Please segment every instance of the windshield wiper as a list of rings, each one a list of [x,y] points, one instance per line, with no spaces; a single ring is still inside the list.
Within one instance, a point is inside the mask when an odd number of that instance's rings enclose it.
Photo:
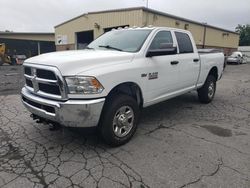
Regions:
[[[109,45],[100,45],[97,47],[103,47],[104,48],[111,49],[119,51],[123,51],[124,50],[114,47],[113,47]]]
[[[87,46],[83,49],[95,49],[93,48],[92,48]]]

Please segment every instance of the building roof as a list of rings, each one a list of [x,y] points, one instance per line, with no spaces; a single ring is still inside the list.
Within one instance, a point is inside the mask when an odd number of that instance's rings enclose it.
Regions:
[[[55,34],[53,33],[49,33],[33,32],[1,32],[0,30],[0,39],[6,39],[23,40],[40,41],[55,41]]]
[[[170,14],[163,12],[148,8],[144,7],[130,7],[132,8],[115,9],[99,11],[90,12],[82,14],[78,16],[64,22],[55,26],[55,28],[65,24],[79,18],[83,16],[85,16],[89,14],[98,14],[112,12],[130,11],[135,10],[142,10],[146,12],[150,12],[151,13],[160,15],[176,19],[183,21],[190,22],[188,23],[193,23],[199,25],[208,27],[223,31],[235,34],[239,34],[238,33],[230,30],[225,29],[215,26],[210,25],[205,23],[200,23],[202,22],[195,21],[181,17]]]
[[[55,35],[55,33],[46,32],[42,33],[44,32],[10,32],[12,31],[8,32],[0,31],[0,35]]]

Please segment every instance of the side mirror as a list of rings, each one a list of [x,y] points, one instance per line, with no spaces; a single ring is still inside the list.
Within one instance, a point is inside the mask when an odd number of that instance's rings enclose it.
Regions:
[[[177,54],[177,47],[172,46],[172,47],[165,48],[161,49],[149,49],[146,55],[146,57],[161,56],[166,55],[170,55]]]

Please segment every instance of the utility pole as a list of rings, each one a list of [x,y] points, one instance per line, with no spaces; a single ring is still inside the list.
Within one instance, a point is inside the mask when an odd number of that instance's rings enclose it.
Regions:
[[[39,56],[41,54],[41,50],[40,41],[37,42],[37,47],[38,51],[37,52]]]
[[[149,15],[148,11],[147,9],[146,11],[146,21],[145,26],[147,26],[149,21]],[[147,8],[148,10],[149,4],[149,0],[146,0],[146,10]],[[143,1],[144,1],[145,0],[143,0]]]
[[[202,47],[204,50],[206,43],[206,33],[207,27],[207,23],[203,23],[204,27],[203,39],[203,43]]]

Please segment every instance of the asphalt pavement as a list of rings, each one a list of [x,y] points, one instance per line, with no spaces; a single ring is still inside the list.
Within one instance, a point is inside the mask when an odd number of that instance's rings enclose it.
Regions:
[[[103,143],[94,130],[84,129],[71,129],[65,128],[55,131],[50,131],[48,125],[39,124],[30,119],[30,114],[20,102],[20,89],[23,84],[22,66],[8,66],[0,67],[1,78],[0,91],[0,187],[8,188],[51,187],[84,187],[89,188],[93,187],[106,188],[116,187],[157,188],[181,188],[185,187],[200,188],[250,188],[250,64],[243,65],[228,65],[222,79],[218,82],[216,95],[212,103],[205,105],[198,102],[197,93],[193,92],[150,107],[143,110],[138,130],[132,140],[126,145],[116,148],[111,148]]]

